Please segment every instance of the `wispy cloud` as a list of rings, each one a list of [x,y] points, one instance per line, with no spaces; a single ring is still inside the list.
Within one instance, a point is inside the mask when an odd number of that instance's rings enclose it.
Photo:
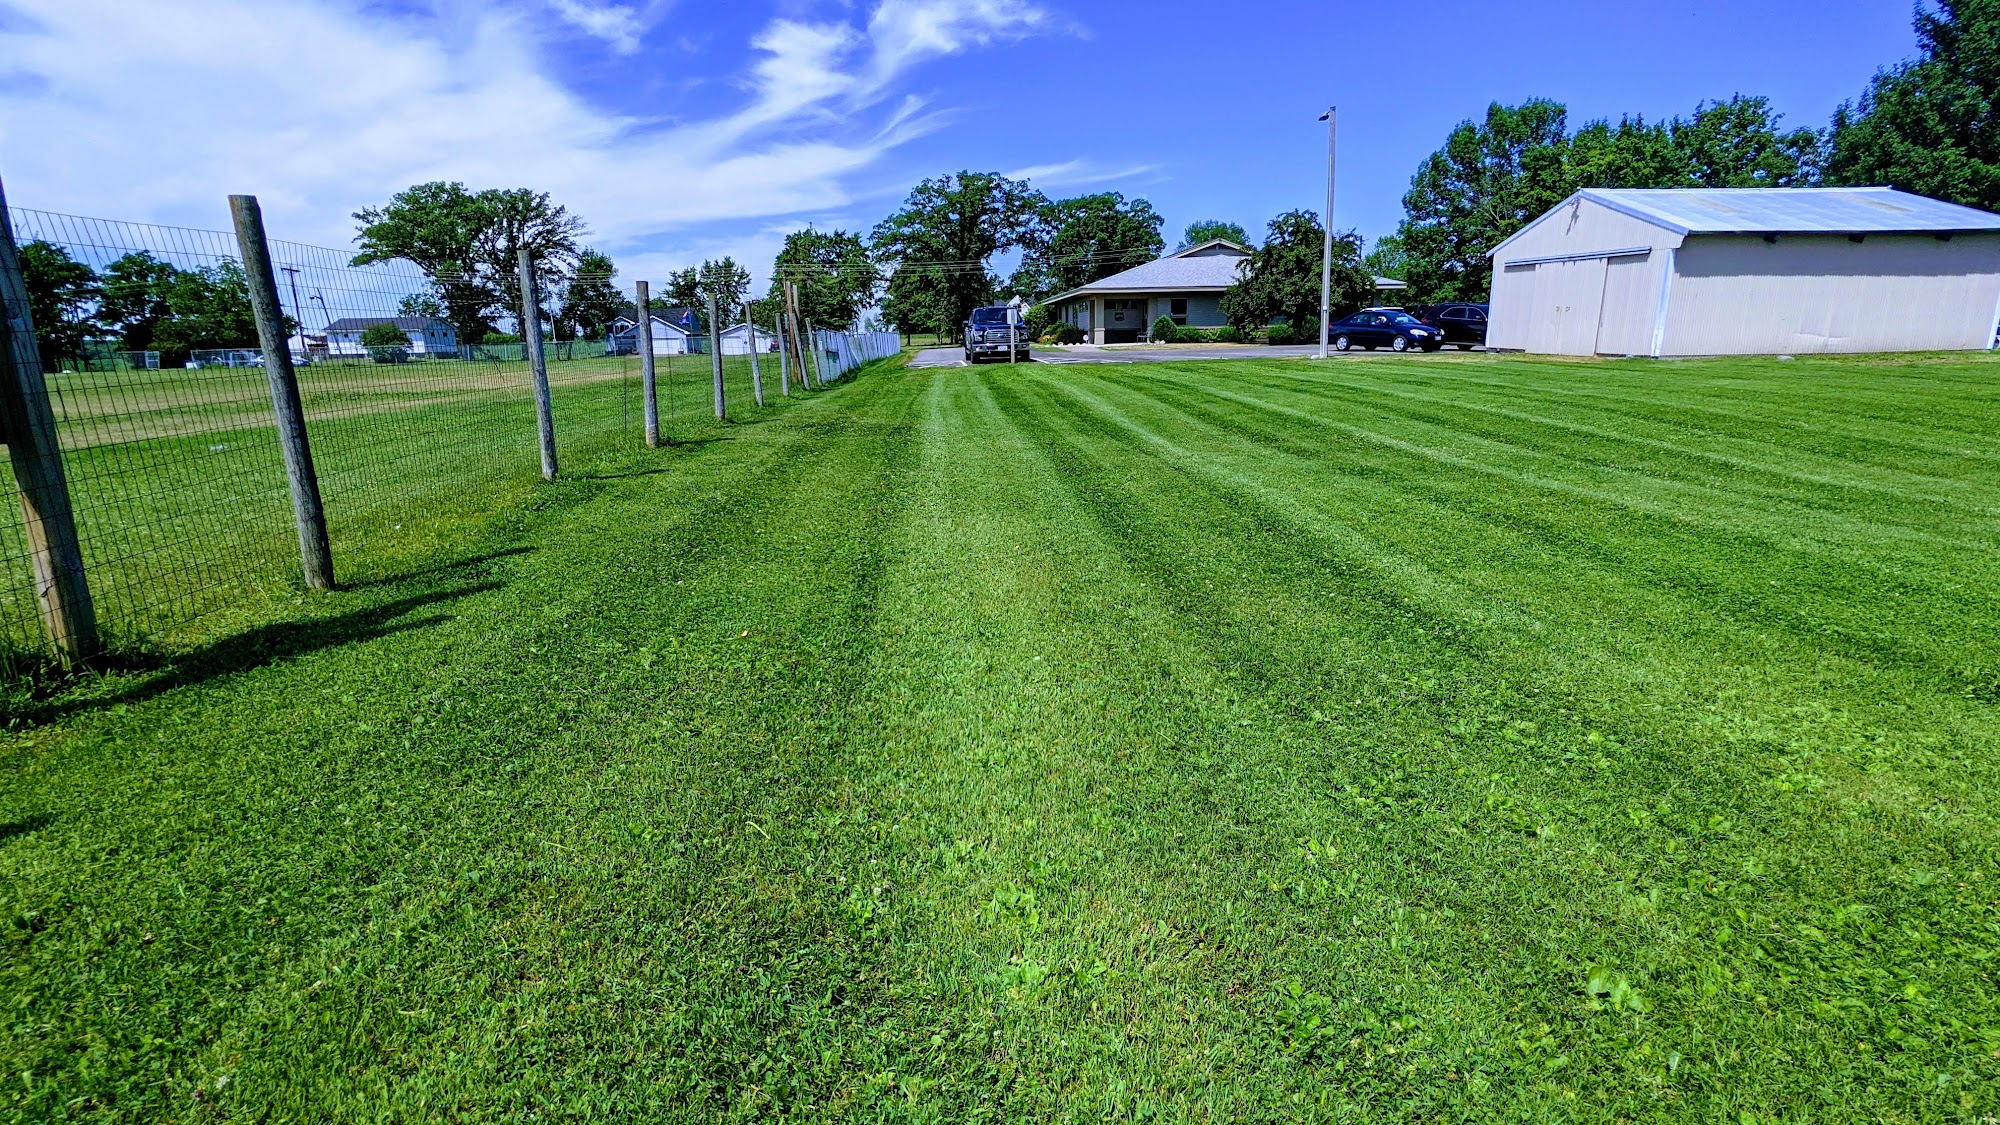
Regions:
[[[641,36],[651,22],[650,14],[628,5],[591,3],[586,0],[547,0],[550,9],[570,25],[588,35],[605,41],[621,54],[632,54],[640,48]]]
[[[14,18],[0,21],[0,54],[9,80],[0,83],[0,144],[12,202],[46,209],[216,227],[228,192],[256,192],[280,237],[342,245],[352,236],[348,213],[412,183],[433,179],[547,190],[592,222],[599,244],[641,252],[657,236],[696,224],[834,212],[851,203],[850,180],[943,120],[900,81],[922,61],[1030,34],[1048,22],[1033,5],[884,0],[863,20],[776,19],[755,32],[747,60],[734,71],[743,91],[736,104],[667,124],[597,106],[558,78],[542,43],[547,21],[527,5],[544,4],[570,26],[619,50],[648,49],[663,3],[545,0],[457,8],[452,26],[422,15],[395,16],[364,0],[12,0]]]
[[[1153,164],[1141,164],[1107,168],[1080,158],[1059,163],[1029,166],[1006,173],[1009,178],[1029,181],[1041,188],[1062,188],[1088,186],[1138,178],[1156,173],[1160,166]]]

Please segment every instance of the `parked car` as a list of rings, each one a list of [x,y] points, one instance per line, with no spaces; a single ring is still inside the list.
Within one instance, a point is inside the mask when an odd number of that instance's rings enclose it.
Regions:
[[[1427,351],[1435,351],[1442,347],[1445,339],[1442,329],[1428,326],[1401,309],[1374,308],[1362,310],[1329,326],[1329,339],[1335,349],[1343,352],[1358,346],[1370,351],[1384,346],[1400,352],[1415,348]]]
[[[1020,361],[1030,360],[1029,333],[1023,325],[1009,329],[1009,306],[991,306],[974,309],[964,327],[964,355],[968,363],[977,363],[986,358],[1007,359],[1011,340],[1014,345],[1013,358]]]
[[[1485,345],[1489,307],[1485,304],[1464,303],[1420,306],[1409,311],[1427,325],[1442,329],[1445,335],[1445,342],[1465,350]]]

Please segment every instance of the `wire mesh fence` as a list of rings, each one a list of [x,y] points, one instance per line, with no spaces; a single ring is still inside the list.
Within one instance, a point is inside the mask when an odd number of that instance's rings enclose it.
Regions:
[[[901,350],[901,338],[896,332],[868,332],[842,333],[817,331],[814,335],[820,358],[821,376],[829,382],[837,380],[867,362],[895,355]]]
[[[44,296],[37,334],[85,566],[101,631],[113,645],[168,639],[204,618],[298,588],[298,543],[266,372],[234,233],[121,222],[13,208],[8,211],[29,275],[71,279],[73,300]],[[491,508],[499,495],[537,477],[537,433],[526,351],[521,344],[462,340],[453,324],[422,311],[435,297],[438,282],[405,262],[353,266],[346,251],[272,240],[270,252],[337,566],[423,549],[443,522]],[[636,354],[613,354],[602,338],[547,340],[544,351],[557,439],[566,459],[638,442],[642,423]],[[45,648],[36,581],[21,510],[0,504],[0,672],[11,672]],[[710,355],[658,353],[659,403],[668,426],[696,426],[709,414]],[[895,348],[894,334],[820,333],[815,341],[820,378],[830,381]],[[722,360],[732,415],[751,402],[750,357],[724,346]],[[11,470],[0,465],[0,489],[14,490]],[[402,342],[385,344],[382,325],[392,326]]]

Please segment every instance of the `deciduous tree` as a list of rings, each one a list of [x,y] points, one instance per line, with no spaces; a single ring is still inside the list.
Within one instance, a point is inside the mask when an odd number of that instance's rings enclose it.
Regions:
[[[1128,200],[1119,192],[1105,192],[1052,202],[1044,207],[1040,222],[1042,235],[1009,285],[1009,289],[1032,300],[1081,286],[1159,257],[1164,244],[1160,231],[1164,221],[1144,198]]]
[[[1297,326],[1318,317],[1324,234],[1318,215],[1301,210],[1284,213],[1270,221],[1264,243],[1242,264],[1240,279],[1223,294],[1220,308],[1231,323],[1250,331],[1282,318]],[[1369,303],[1374,295],[1373,276],[1361,266],[1360,237],[1350,231],[1334,235],[1331,307],[1337,317]]]
[[[1194,221],[1186,226],[1177,249],[1182,250],[1217,239],[1225,239],[1247,248],[1250,244],[1249,236],[1240,224],[1222,220],[1207,219]]]
[[[843,327],[853,324],[864,310],[872,306],[880,289],[878,269],[860,235],[837,230],[826,232],[809,229],[789,233],[775,261],[769,296],[774,301],[782,300],[782,283],[788,281],[796,286],[802,315],[816,325]]]
[[[2000,0],[1937,0],[1935,7],[1920,4],[1915,19],[1920,57],[1877,74],[1857,104],[1845,104],[1837,111],[1831,129],[1827,175],[1829,182],[1848,184],[1883,184],[1968,205],[2000,210]]]
[[[903,208],[873,228],[870,245],[877,260],[893,267],[889,292],[897,310],[891,317],[896,323],[923,323],[923,330],[931,330],[941,318],[945,331],[955,336],[972,310],[990,299],[996,283],[986,265],[997,252],[1018,248],[1033,253],[1042,234],[1041,218],[1048,201],[1026,183],[994,174],[964,172],[921,182],[910,194]],[[921,316],[931,322],[904,320]]]
[[[75,260],[61,246],[35,239],[20,246],[18,255],[27,293],[31,317],[44,369],[57,370],[82,359],[84,342],[96,327],[91,314],[99,295],[97,274],[86,264]]]

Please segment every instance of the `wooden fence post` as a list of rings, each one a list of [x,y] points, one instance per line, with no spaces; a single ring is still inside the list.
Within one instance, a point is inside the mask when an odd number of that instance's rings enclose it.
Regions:
[[[309,589],[326,590],[334,587],[334,573],[324,509],[290,349],[291,338],[277,292],[260,205],[253,195],[231,195],[229,199],[252,311],[256,321],[276,426],[294,512],[305,583]]]
[[[519,265],[521,333],[526,349],[536,407],[542,471],[545,480],[553,481],[557,477],[558,468],[551,400],[539,316],[539,301],[532,255],[528,249],[522,248],[517,256]]]
[[[68,668],[98,655],[100,642],[92,598],[87,584],[57,432],[4,193],[0,187],[0,437],[4,437],[18,488],[43,625],[60,661]]]
[[[757,405],[761,408],[765,405],[759,362],[756,330],[750,304],[746,301],[742,306],[749,343],[749,351],[754,397]]]
[[[713,381],[713,402],[715,418],[719,421],[726,421],[725,392],[717,301],[711,293],[707,298],[710,352]]]
[[[789,397],[789,376],[788,347],[786,342],[785,315],[782,296],[775,317],[774,327],[777,333],[778,351],[780,362],[779,370],[781,393],[784,397]]]
[[[637,327],[641,353],[642,406],[644,422],[644,439],[647,448],[658,448],[660,441],[660,426],[656,387],[656,370],[653,329],[651,323],[649,282],[641,280],[636,282],[636,304],[639,321]]]
[[[816,386],[823,389],[827,384],[822,368],[818,341],[810,320],[805,320],[805,332],[806,338],[812,349],[812,372]]]

